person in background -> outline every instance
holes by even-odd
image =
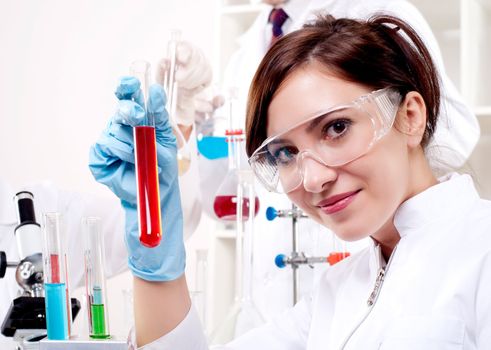
[[[43,182],[16,187],[11,184],[0,176],[0,250],[5,251],[8,261],[18,261],[19,259],[14,230],[17,225],[16,210],[13,199],[16,193],[25,190],[33,192],[37,223],[42,224],[42,214],[46,212],[62,212],[67,235],[67,251],[69,255],[69,270],[70,285],[73,290],[84,283],[83,254],[80,237],[81,231],[81,217],[86,216],[97,216],[101,218],[106,250],[106,271],[108,278],[127,270],[127,262],[128,258],[123,240],[125,219],[124,213],[118,200],[112,197],[99,197],[62,189],[50,182]],[[191,149],[196,150],[193,121],[196,110],[196,100],[200,91],[211,83],[211,66],[200,48],[184,41],[179,47],[177,58],[179,69],[178,81],[180,96],[186,97],[178,100],[177,124],[188,140]],[[192,235],[199,223],[201,216],[201,198],[198,184],[195,180],[198,170],[196,165],[192,165],[188,171],[178,178],[182,185],[180,193],[182,200],[184,223],[183,230],[185,240]],[[15,280],[15,268],[8,268],[5,277],[0,280],[0,323],[4,319],[13,299],[19,296],[21,289]],[[5,349],[14,348],[13,340],[0,334],[0,348]],[[136,189],[133,177],[133,188],[128,190],[135,196]],[[117,113],[126,107],[119,103]],[[132,217],[133,224],[137,225],[136,217]],[[194,159],[190,162],[196,164],[198,160]],[[195,150],[192,157],[196,156]]]
[[[491,202],[480,198],[470,176],[451,172],[437,178],[431,166],[434,155],[426,152],[439,126],[441,88],[436,67],[423,41],[405,21],[389,15],[380,14],[367,20],[357,20],[326,15],[277,41],[263,59],[252,82],[247,109],[247,151],[253,172],[269,191],[282,191],[311,217],[347,241],[369,238],[369,246],[326,270],[312,294],[264,326],[249,332],[220,348],[227,349],[428,349],[455,347],[463,349],[486,349],[491,347],[491,302],[489,297],[491,282]],[[141,245],[127,244],[134,277],[136,338],[134,344],[147,349],[207,349],[207,341],[190,301],[184,270],[184,250],[182,242],[182,221],[178,196],[172,195],[178,190],[175,140],[172,136],[163,104],[164,92],[157,85],[150,94],[155,105],[159,105],[158,130],[165,141],[167,172],[160,188],[167,194],[162,205],[168,209],[165,242],[148,254],[143,254]],[[91,167],[97,180],[105,184],[111,180],[100,176],[98,158],[92,158]],[[134,242],[138,232],[127,230],[126,242]],[[119,198],[126,189],[112,188]]]

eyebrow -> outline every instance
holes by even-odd
[[[346,109],[346,105],[340,105],[331,109],[330,109],[324,113],[321,114],[310,118],[312,118],[312,119],[306,128],[306,133],[311,133],[318,125],[320,123],[327,117],[331,114],[338,112],[338,111]],[[287,143],[288,142],[283,139],[275,139],[268,143],[271,144]],[[292,130],[299,126],[298,124],[297,126],[295,126],[291,129],[285,132],[291,131]]]
[[[307,134],[308,133],[311,133],[317,126],[320,123],[329,115],[332,111],[325,113],[317,116],[313,118],[313,119],[308,125],[306,129]]]
[[[346,109],[348,107],[345,105],[337,105],[339,106],[335,106],[327,111],[315,117],[311,117],[313,118],[307,127],[306,130],[307,133],[311,133],[317,126],[319,124],[326,118],[330,115]]]

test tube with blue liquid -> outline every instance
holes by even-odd
[[[66,277],[65,254],[62,239],[62,217],[60,213],[53,212],[51,213],[45,213],[43,217],[44,231],[44,250],[43,254],[44,268],[45,292],[46,321],[47,331],[47,338],[51,340],[67,340],[69,335],[68,315],[67,300],[68,291],[66,285]]]
[[[82,219],[83,234],[86,239],[84,254],[85,268],[87,304],[89,316],[89,334],[91,338],[98,339],[105,339],[110,338],[107,307],[106,292],[106,281],[104,269],[105,263],[105,254],[103,238],[100,227],[100,218],[96,217],[87,217]]]

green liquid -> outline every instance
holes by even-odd
[[[110,335],[107,333],[105,321],[105,317],[104,304],[92,304],[91,307],[92,328],[92,332],[90,335],[91,338],[102,339],[110,338]]]

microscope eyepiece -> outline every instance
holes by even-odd
[[[26,223],[36,223],[36,219],[35,215],[33,199],[34,199],[34,195],[28,191],[22,191],[17,193],[14,197],[14,201],[16,205],[17,211],[17,219],[19,225]]]

